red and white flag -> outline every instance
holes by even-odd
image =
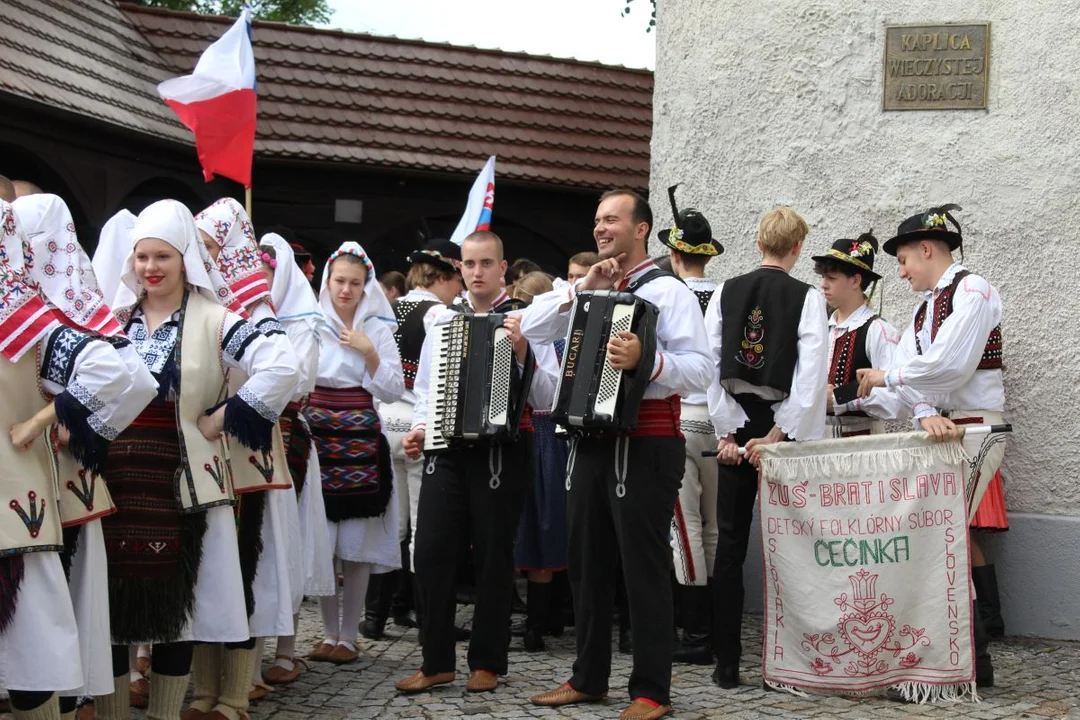
[[[250,10],[245,6],[237,20],[227,32],[204,51],[191,75],[171,79],[158,84],[158,92],[183,123],[195,134],[197,152],[207,183],[215,174],[225,176],[251,188],[251,173],[256,122],[256,82],[253,52],[250,39],[251,25]]]
[[[450,240],[460,246],[468,235],[478,230],[490,230],[492,217],[495,191],[495,168],[496,156],[492,155],[487,161],[474,183],[470,191],[465,211]]]

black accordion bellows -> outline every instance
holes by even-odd
[[[640,405],[654,368],[656,352],[656,326],[659,312],[655,305],[631,293],[605,290],[577,292],[574,302],[551,419],[574,434],[627,433],[635,430]],[[631,332],[638,336],[643,348],[638,368],[630,372],[613,369],[607,362],[607,343],[620,332]]]
[[[535,366],[534,356],[530,347],[521,370],[517,366],[512,342],[503,326],[505,315],[496,313],[455,316],[447,323],[432,327],[433,341],[429,379],[428,415],[424,452],[438,452],[463,442],[479,441],[504,442],[516,439],[521,418],[526,404]]]

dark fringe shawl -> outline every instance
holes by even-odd
[[[88,422],[92,412],[68,392],[64,391],[55,397],[54,402],[59,424],[69,431],[68,449],[77,461],[87,470],[99,475],[103,475],[107,461],[109,441],[93,430]]]
[[[108,577],[112,642],[116,644],[130,644],[147,641],[168,642],[176,640],[180,635],[194,609],[195,601],[195,587],[202,556],[203,541],[207,528],[206,512],[183,514],[181,521],[181,568],[179,574],[162,577]]]
[[[78,543],[83,525],[78,525],[62,528],[63,545],[63,549],[60,553],[60,559],[66,580],[70,583],[71,577],[71,573],[72,561],[78,550]]]
[[[19,554],[4,557],[0,557],[0,633],[5,632],[15,614],[18,594],[24,574],[25,565],[23,555]]]
[[[305,418],[290,404],[280,419],[286,451],[286,457],[296,496],[300,497],[306,483],[308,465],[310,461],[312,437],[310,429]]]
[[[261,534],[266,500],[266,492],[250,492],[240,496],[237,513],[239,557],[247,614],[250,619],[255,609],[253,586],[259,560],[263,550]]]
[[[225,404],[224,432],[235,438],[244,446],[255,451],[272,452],[272,432],[276,422],[266,419],[237,395],[229,397]]]

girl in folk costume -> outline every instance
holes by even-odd
[[[130,424],[156,395],[157,384],[126,337],[99,289],[89,258],[77,240],[70,211],[61,198],[46,193],[17,198],[13,205],[20,226],[30,238],[35,261],[29,269],[29,276],[38,286],[48,305],[59,313],[62,322],[87,335],[105,340],[118,352],[131,386],[112,418],[110,425],[117,432]],[[113,692],[106,553],[101,518],[116,511],[102,476],[103,464],[84,465],[74,455],[86,455],[78,448],[62,449],[57,441],[53,445],[59,476],[59,509],[64,530],[65,552],[61,557],[68,579],[79,635],[79,645],[85,681],[80,689],[61,693],[61,710],[65,710],[81,695],[101,695]]]
[[[92,268],[103,298],[111,300],[115,298],[121,282],[120,277],[123,270],[123,260],[129,251],[131,242],[130,235],[137,217],[126,209],[121,209],[107,221],[102,228],[92,260]],[[129,646],[130,670],[130,701],[132,707],[143,709],[147,707],[149,695],[150,644]],[[146,366],[132,346],[131,350],[140,366]]]
[[[294,395],[279,420],[285,445],[287,460],[299,506],[301,560],[292,579],[294,623],[297,618],[303,596],[332,596],[336,594],[336,580],[323,500],[319,465],[310,430],[300,410],[315,386],[319,360],[318,332],[324,321],[318,301],[294,257],[292,248],[281,235],[269,233],[262,237],[259,248],[260,258],[271,286],[272,300],[297,357],[300,381]],[[300,675],[301,667],[295,656],[295,634],[278,637],[275,662],[264,677],[270,685],[290,684]]]
[[[249,699],[262,698],[269,690],[258,672],[264,638],[294,634],[293,616],[300,579],[289,576],[301,566],[300,530],[297,503],[286,461],[284,445],[275,411],[261,416],[268,443],[250,450],[239,446],[247,443],[244,437],[229,436],[234,490],[240,498],[238,540],[248,610],[251,639],[242,645],[197,646],[194,661],[194,700],[187,714],[193,718],[216,708],[231,720],[247,712]],[[249,218],[239,202],[224,197],[196,216],[194,221],[205,246],[237,302],[241,304],[258,330],[277,347],[283,357],[296,369],[297,360],[283,326],[277,320]],[[229,393],[240,392],[246,378],[241,371],[229,373]],[[295,386],[283,389],[286,403],[292,397]]]
[[[388,572],[401,566],[397,504],[392,502],[393,478],[389,447],[373,402],[394,403],[404,392],[401,362],[393,334],[396,327],[393,311],[377,281],[373,265],[359,243],[347,242],[331,255],[323,271],[319,301],[326,323],[320,330],[320,355],[317,383],[303,412],[310,425],[318,452],[329,536],[336,557],[341,560],[344,575],[343,610],[339,617],[337,595],[320,599],[325,639],[314,646],[310,659],[344,664],[358,658],[355,640],[370,574]]]
[[[113,346],[59,322],[59,313],[49,305],[31,275],[36,260],[10,204],[0,201],[0,381],[5,401],[0,404],[0,422],[7,431],[0,443],[0,490],[4,495],[5,514],[0,515],[0,686],[8,689],[16,718],[59,718],[60,704],[52,693],[78,690],[87,683],[76,619],[60,556],[64,544],[49,426],[57,424],[67,433],[69,450],[83,467],[99,471],[106,462],[107,444],[130,418],[129,410],[154,389],[143,377],[133,379]],[[79,570],[92,569],[94,536],[87,532],[79,559]],[[64,700],[66,714],[74,714],[74,697]]]
[[[551,617],[552,611],[559,613],[563,605],[563,597],[553,597],[555,589],[563,586],[554,582],[554,573],[565,571],[567,566],[567,531],[565,478],[569,451],[567,440],[557,435],[549,413],[550,405],[532,410],[531,421],[534,435],[535,479],[526,496],[514,548],[515,567],[528,576],[527,613],[523,629],[523,644],[528,652],[537,652],[545,649],[543,636],[550,631],[562,633],[562,621]],[[542,272],[531,272],[518,279],[514,286],[513,298],[527,304],[536,297],[553,289],[552,280]],[[565,342],[561,339],[552,344],[535,346],[538,367],[551,368],[557,378]]]
[[[115,694],[96,699],[98,718],[128,717],[128,643],[154,641],[153,679],[146,717],[174,719],[180,715],[195,643],[243,643],[250,636],[232,505],[234,499],[226,434],[249,445],[245,453],[269,448],[271,430],[297,379],[292,357],[243,318],[220,303],[234,300],[228,288],[207,273],[212,264],[198,235],[190,212],[179,202],[164,199],[149,206],[137,217],[115,304],[128,336],[159,384],[157,398],[115,442],[106,473],[118,512],[103,521],[108,554]],[[225,399],[227,373],[233,368],[250,376],[237,393]],[[228,716],[242,700],[227,696],[225,688],[212,716]],[[247,676],[241,689],[246,704]]]

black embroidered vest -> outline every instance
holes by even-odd
[[[715,289],[711,290],[693,290],[693,291],[699,302],[700,307],[703,317],[706,312],[708,306],[715,291]]]
[[[953,311],[953,298],[956,291],[963,278],[971,274],[968,270],[960,270],[955,276],[951,284],[940,293],[934,301],[934,307],[930,330],[931,340],[935,339],[940,327]],[[1000,324],[991,330],[981,359],[977,369],[983,370],[1002,369],[1002,338]],[[924,353],[919,336],[925,321],[928,304],[925,300],[917,311],[914,321],[915,337],[917,350],[920,355]]]
[[[834,386],[834,398],[836,403],[845,404],[855,400],[858,390],[857,370],[873,367],[866,351],[866,343],[870,327],[878,316],[874,314],[858,328],[846,332],[837,338],[833,343],[831,364],[829,368],[828,383]],[[859,411],[846,412],[847,416],[866,414]]]
[[[424,317],[428,310],[439,303],[433,300],[406,300],[400,299],[394,302],[393,307],[398,327],[393,336],[400,352],[405,388],[413,389],[419,361],[426,334],[424,323]]]
[[[721,381],[731,392],[730,380],[738,379],[754,386],[772,388],[786,397],[790,391],[798,356],[798,328],[804,302],[810,286],[777,269],[760,268],[752,272],[726,281],[721,293],[722,336]]]

